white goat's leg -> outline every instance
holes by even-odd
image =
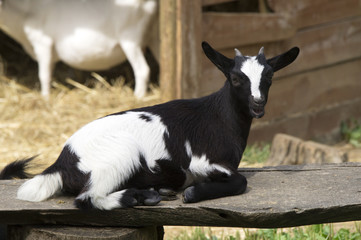
[[[41,93],[44,97],[48,97],[50,93],[50,83],[51,81],[53,68],[55,63],[52,52],[53,50],[53,42],[51,38],[39,30],[29,27],[25,27],[25,31],[30,42],[33,47],[35,57],[38,63],[38,74],[41,86]]]
[[[44,97],[48,97],[50,93],[50,85],[52,77],[52,73],[54,65],[54,63],[52,60],[52,47],[50,46],[38,46],[38,52],[37,56],[38,64],[38,74],[41,86],[41,93]]]
[[[149,79],[150,73],[150,69],[147,63],[140,45],[134,42],[126,41],[121,41],[120,44],[125,54],[131,65],[134,72],[135,78],[135,89],[134,93],[137,98],[141,98],[145,96],[147,90],[147,86]]]

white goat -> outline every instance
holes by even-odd
[[[144,45],[146,33],[157,10],[157,2],[153,0],[107,0],[103,1],[95,0],[24,0],[20,1],[0,0],[0,28],[2,29],[22,45],[26,52],[38,62],[38,72],[41,85],[41,92],[44,97],[49,95],[52,73],[55,63],[60,60],[75,68],[86,70],[104,70],[116,65],[128,59],[134,71],[135,77],[135,96],[140,98],[145,95],[150,74],[150,70],[142,51]]]

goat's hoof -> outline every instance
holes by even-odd
[[[154,206],[158,204],[162,199],[159,195],[158,197],[154,198],[148,198],[144,200],[144,205],[147,206]]]
[[[92,205],[90,197],[86,197],[88,198],[76,198],[74,202],[74,205],[78,208],[84,210],[89,210],[94,208],[93,203]]]
[[[198,202],[196,198],[195,189],[195,187],[193,186],[186,188],[183,193],[182,195],[182,199],[184,203],[193,203]]]
[[[158,204],[162,199],[160,196],[158,198],[152,199],[145,199],[144,201],[144,205],[147,206],[154,206]]]
[[[138,195],[138,203],[139,205],[143,204],[147,206],[153,206],[159,203],[162,199],[158,192],[153,190],[139,190]]]
[[[121,205],[124,207],[130,208],[135,206],[138,205],[138,201],[134,197],[125,195],[126,196],[122,196],[122,198],[120,200]]]

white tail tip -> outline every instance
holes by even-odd
[[[53,195],[62,188],[63,182],[62,184],[62,179],[60,173],[55,173],[42,175],[38,175],[31,179],[25,182],[18,190],[17,195],[17,199],[34,202],[39,202],[45,200]]]

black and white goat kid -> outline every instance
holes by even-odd
[[[263,117],[273,73],[293,62],[300,51],[296,47],[276,57],[266,59],[262,48],[257,56],[244,56],[236,49],[235,59],[229,59],[213,49],[208,43],[204,42],[202,46],[206,55],[227,77],[224,87],[211,95],[196,99],[171,101],[163,104],[112,114],[94,121],[84,126],[68,139],[57,161],[42,173],[24,183],[18,190],[17,198],[30,201],[42,201],[61,191],[76,195],[75,205],[80,208],[94,208],[106,210],[141,205],[156,205],[161,199],[161,195],[172,195],[183,189],[183,202],[190,203],[244,193],[247,186],[246,178],[236,171],[246,146],[252,119]]]

